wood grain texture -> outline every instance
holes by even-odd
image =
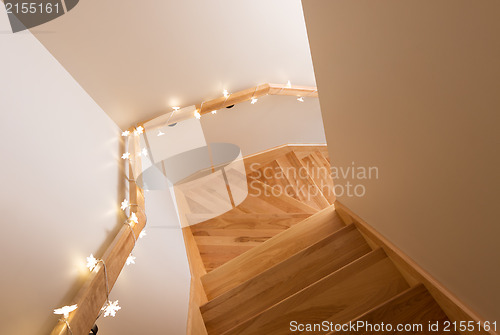
[[[221,294],[228,291],[307,247],[319,241],[325,237],[345,226],[337,214],[334,207],[330,206],[268,240],[260,245],[237,257],[208,273],[202,277],[202,282],[209,299],[212,299]]]
[[[295,192],[299,200],[308,205],[319,210],[327,207],[330,205],[328,201],[324,196],[321,190],[316,185],[310,176],[308,171],[296,154],[292,151],[276,159],[276,161],[284,173],[284,176]]]
[[[285,145],[281,145],[256,154],[249,155],[244,157],[244,161],[245,167],[247,172],[252,171],[258,168],[263,164],[267,164],[275,160],[279,157],[285,154],[293,151],[297,156],[300,159],[306,156],[315,151],[319,151],[326,157],[328,157],[328,152],[326,144],[287,144]]]
[[[240,91],[232,93],[227,97],[222,96],[215,99],[205,101],[201,104],[195,105],[201,115],[229,106],[251,100],[253,98],[258,98],[265,95],[272,95],[303,96],[314,98],[318,97],[317,91],[316,87],[302,86],[295,86],[287,87],[283,84],[263,84]]]
[[[194,278],[192,276],[191,281],[189,301],[187,322],[186,335],[208,335],[205,326],[199,307],[200,305],[198,301],[200,294],[203,290],[203,288],[199,286]],[[198,279],[198,283],[200,283]]]
[[[354,223],[360,231],[365,236],[370,239],[373,244],[379,246],[384,249],[387,254],[405,277],[410,278],[411,281],[424,284],[426,288],[446,314],[450,320],[458,322],[463,321],[483,322],[486,321],[476,314],[472,309],[462,302],[439,282],[428,273],[393,244],[375,230],[352,211],[337,200],[335,205],[343,219],[347,222]],[[472,335],[483,334],[497,335],[497,332],[480,330],[472,332],[466,331],[460,333],[463,334]]]
[[[289,196],[283,192],[259,181],[254,179],[249,179],[248,184],[249,189],[247,198],[236,208],[238,208],[245,212],[252,213],[258,212],[265,213],[313,213],[317,212],[317,209],[306,204]]]
[[[378,249],[364,256],[266,310],[254,317],[223,333],[224,335],[277,334],[285,334],[289,332],[290,322],[295,320],[299,323],[319,323],[325,320],[332,320],[336,323],[344,323],[380,304],[400,293],[410,287],[382,250]]]
[[[276,160],[275,160],[267,164],[261,165],[259,169],[250,172],[248,175],[250,179],[255,179],[275,188],[281,190],[289,196],[297,200],[301,200],[296,192],[294,187],[290,183],[287,178],[284,172]]]
[[[334,192],[334,183],[331,174],[331,168],[329,163],[322,153],[318,151],[316,151],[301,159],[301,160],[315,184],[321,191],[330,204],[334,203],[336,199]]]
[[[187,335],[207,334],[200,310],[200,306],[207,302],[207,298],[201,282],[201,276],[207,273],[196,242],[191,230],[190,227],[184,227],[182,230],[190,270],[191,278],[188,312],[187,325]]]
[[[414,330],[403,332],[406,334],[418,334],[427,335],[443,333],[444,326],[444,322],[448,320],[446,315],[426,289],[424,285],[421,284],[408,289],[394,297],[351,321],[354,323],[361,321],[372,325],[383,323],[387,325],[391,325],[392,329],[396,330],[398,325],[420,325],[422,329],[414,328]],[[428,325],[438,322],[440,332],[430,331]],[[334,335],[352,334],[352,332],[345,331],[329,332],[328,335]],[[373,334],[374,332],[366,328],[356,332],[356,334]],[[377,331],[376,334],[394,334],[394,331]],[[458,333],[450,331],[445,333],[454,335]]]
[[[350,225],[332,234],[238,286],[201,306],[202,315],[209,334],[219,334],[231,328],[292,295],[371,251],[364,239],[356,229],[354,225]]]

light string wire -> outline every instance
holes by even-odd
[[[218,110],[222,108],[223,108],[223,107],[227,101],[228,99],[232,94],[233,93],[229,93],[225,99],[219,106],[217,109],[214,110]]]
[[[251,101],[253,99],[259,86],[258,84],[255,88],[255,89],[250,99]]]
[[[167,120],[161,127],[162,128],[164,128],[166,125],[167,127],[170,120],[177,111],[177,109],[173,109],[173,110],[169,116]]]
[[[129,227],[132,234],[132,236],[134,240],[134,248],[135,248],[137,241],[137,239],[135,233],[131,224],[128,220],[123,223]]]
[[[99,259],[98,262],[100,262],[103,264],[105,279],[106,297],[106,301],[105,305],[109,305],[110,304],[109,295],[109,285],[108,280],[107,269],[105,261],[103,259]],[[106,308],[101,308],[101,309],[96,319],[96,321],[100,318],[103,313],[105,309]]]
[[[59,319],[60,322],[64,322],[66,324],[67,330],[67,332],[68,330],[70,334],[73,335],[73,333],[67,318],[62,318],[64,319]]]

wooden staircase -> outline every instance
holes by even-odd
[[[359,328],[357,332],[328,329],[291,331],[291,321],[297,325],[318,324],[327,321],[334,325],[362,321],[373,324],[391,324],[394,330],[375,332],[386,334],[404,333],[415,334],[439,334],[428,330],[429,323],[438,323],[440,331],[448,321],[477,320],[475,315],[460,304],[414,264],[399,253],[397,249],[374,232],[361,220],[335,200],[332,181],[329,174],[330,165],[326,146],[283,146],[245,158],[249,191],[247,199],[234,209],[220,216],[186,228],[184,232],[192,273],[192,283],[188,329],[188,334],[231,335],[308,333],[313,334],[376,333]],[[399,324],[406,325],[421,324],[423,330],[395,331]],[[464,334],[489,334],[478,330]]]

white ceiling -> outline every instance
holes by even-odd
[[[123,129],[135,123],[162,114],[171,106],[185,106],[197,103],[203,100],[220,96],[223,88],[233,92],[264,82],[283,83],[289,80],[298,85],[315,85],[314,76],[300,0],[259,0],[243,1],[225,0],[195,1],[191,0],[177,1],[83,0],[71,11],[59,18],[32,30],[34,34],[111,118]]]

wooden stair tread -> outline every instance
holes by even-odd
[[[244,162],[247,172],[256,169],[261,165],[267,164],[274,160],[278,157],[283,155],[289,152],[293,151],[298,155],[299,159],[309,154],[314,151],[319,151],[323,153],[327,158],[328,152],[326,144],[298,145],[290,144],[288,145],[282,145],[265,151],[260,153],[248,156],[244,158]]]
[[[244,212],[251,213],[314,213],[318,210],[281,192],[273,192],[273,188],[255,179],[249,181],[249,186],[248,195],[246,198],[237,208]]]
[[[436,334],[440,332],[428,330],[429,321],[433,323],[438,322],[440,331],[443,329],[443,323],[449,319],[427,290],[423,284],[418,285],[408,289],[351,321],[354,323],[358,321],[363,321],[370,324],[379,324],[382,322],[385,324],[391,324],[393,329],[396,329],[397,325],[411,325],[418,324],[422,325],[421,331],[405,331],[404,334]],[[328,335],[339,335],[353,333],[346,331],[336,331],[328,333]],[[355,333],[357,334],[372,334],[373,331],[362,330]],[[377,331],[376,334],[394,334],[394,331]],[[447,332],[447,334],[458,334],[453,332]]]
[[[334,192],[334,185],[333,180],[331,176],[331,168],[329,163],[320,151],[316,151],[301,159],[302,161],[312,179],[316,185],[321,191],[330,204],[334,203],[336,198]]]
[[[267,229],[277,229],[284,230],[312,215],[308,213],[253,213],[229,212],[218,217],[207,220],[194,225],[190,226],[193,231],[201,231],[207,229],[254,229],[258,230]]]
[[[208,332],[216,334],[224,332],[295,293],[364,255],[372,250],[354,225],[349,225],[332,234],[276,265],[227,292],[210,301],[201,307],[202,313]]]
[[[232,259],[260,244],[298,223],[311,215],[303,214],[246,214],[226,215],[219,217],[194,225],[190,227],[202,259],[207,271],[211,271]]]
[[[287,181],[293,189],[298,198],[304,203],[316,209],[320,209],[328,207],[330,204],[309,175],[307,168],[302,164],[301,160],[297,157],[296,153],[292,151],[276,159],[277,163],[282,170]]]
[[[283,192],[289,196],[296,199],[300,201],[301,200],[288,180],[285,176],[284,172],[276,160],[275,160],[267,164],[262,165],[259,169],[255,170],[248,174],[249,179],[254,179],[258,180]]]
[[[385,254],[381,248],[371,252],[346,266],[271,307],[250,319],[223,333],[225,335],[236,334],[240,335],[259,334],[283,334],[288,332],[292,320],[302,323],[319,323],[325,320],[332,320],[336,323],[344,323],[350,320],[400,293],[409,288],[407,283],[396,268]]]
[[[216,269],[208,273],[201,278],[204,288],[210,300],[221,294],[228,291],[280,262],[286,259],[290,256],[319,241],[330,234],[340,229],[345,226],[343,222],[336,212],[334,207],[330,206],[295,225],[245,253],[235,258]]]

